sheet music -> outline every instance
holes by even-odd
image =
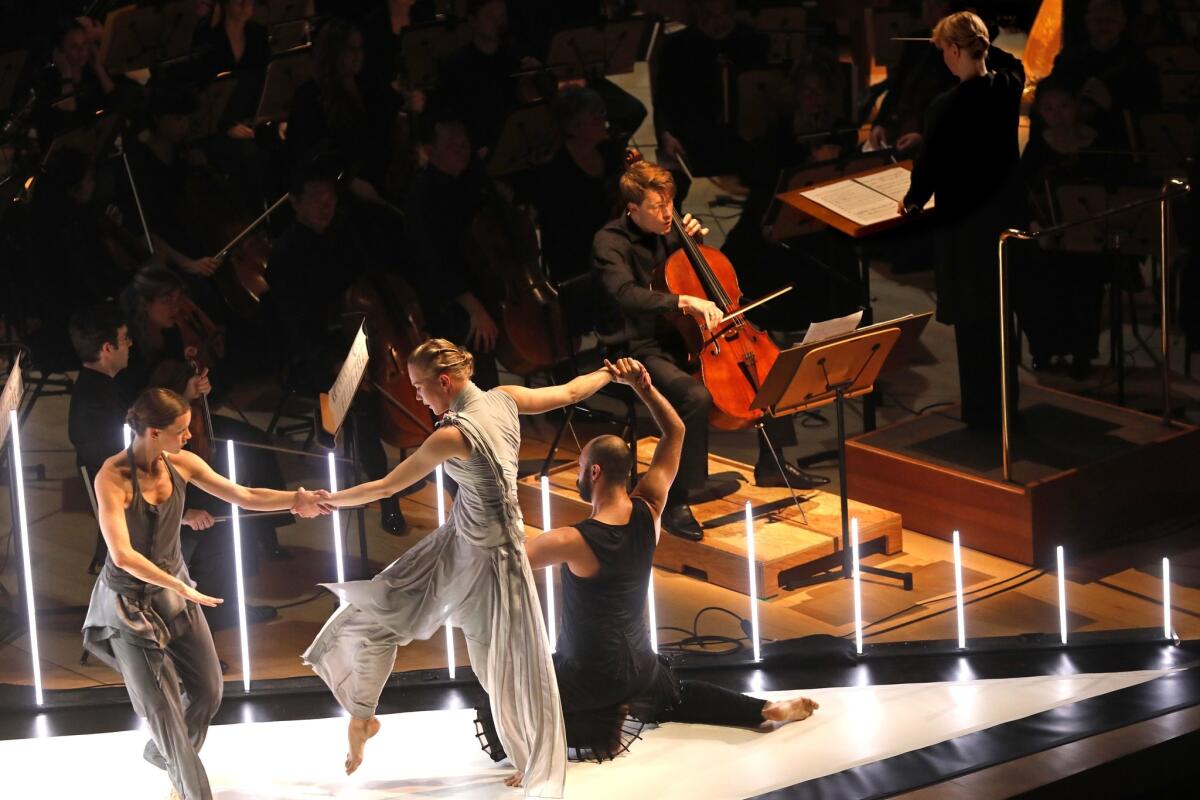
[[[861,309],[849,315],[825,321],[813,321],[807,330],[801,345],[828,339],[848,333],[856,329],[861,321],[863,314]]]
[[[369,358],[364,322],[359,329],[336,379],[328,394],[334,425],[334,433],[340,428],[350,407],[366,369]]]
[[[897,166],[891,168],[850,178],[844,181],[805,191],[801,195],[824,206],[859,225],[867,225],[898,218],[898,205],[907,193],[911,182],[911,172],[903,167]],[[924,208],[929,209],[935,205],[932,197]]]
[[[897,201],[869,187],[852,180],[846,180],[824,186],[802,191],[801,195],[829,209],[859,225],[864,226],[892,219],[898,217]]]
[[[9,375],[0,398],[0,448],[5,443],[10,423],[10,411],[19,409],[24,389],[22,373],[18,357],[14,357]]]

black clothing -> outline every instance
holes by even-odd
[[[938,320],[947,323],[995,311],[997,298],[996,277],[996,246],[999,232],[1012,220],[1019,154],[1017,132],[1020,99],[1024,84],[1024,73],[1019,61],[992,48],[990,63],[1001,69],[963,82],[937,97],[928,110],[924,145],[916,160],[905,205],[921,207],[936,193],[937,218],[943,238],[936,267]]]
[[[203,248],[190,224],[187,187],[189,179],[190,167],[177,149],[171,162],[164,162],[144,143],[134,137],[126,137],[126,148],[142,211],[149,229],[188,258],[198,258],[209,254],[202,252]],[[143,235],[137,204],[126,176],[122,174],[117,177],[117,195],[125,226],[130,234],[140,239]]]
[[[471,41],[438,63],[436,87],[431,97],[431,108],[452,113],[466,124],[473,150],[494,147],[500,135],[506,115],[518,102],[515,78],[509,76],[520,70],[521,53],[513,44],[503,44],[492,54],[484,54]]]
[[[1145,56],[1141,49],[1125,41],[1107,52],[1098,51],[1086,44],[1065,48],[1056,56],[1050,78],[1061,81],[1077,94],[1089,79],[1094,78],[1101,82],[1111,95],[1111,108],[1106,110],[1096,105],[1087,97],[1080,97],[1082,119],[1096,128],[1103,135],[1126,146],[1130,145],[1123,112],[1138,115],[1161,107],[1161,86],[1157,68]]]
[[[905,133],[923,133],[925,113],[931,102],[936,96],[954,87],[956,79],[945,64],[941,51],[929,42],[906,42],[903,47],[898,64],[888,70],[887,89],[873,124],[886,128],[888,135],[888,143],[894,146],[897,139]],[[911,33],[912,37],[930,37],[931,30],[924,28]]]
[[[728,67],[731,86],[739,70],[760,66],[766,62],[768,40],[764,35],[743,23],[739,23],[725,39],[713,40],[692,26],[664,37],[657,72],[653,77],[653,99],[656,133],[669,132],[683,144],[691,172],[695,175],[737,174],[743,166],[744,148],[736,129],[736,115],[731,112],[729,125],[724,122],[725,96],[722,69]]]
[[[236,122],[253,122],[261,97],[271,53],[268,33],[265,27],[252,20],[246,23],[244,30],[244,48],[240,59],[236,59],[223,23],[214,27],[202,26],[198,28],[193,43],[193,51],[201,54],[198,60],[198,79],[203,82],[211,81],[220,73],[230,72],[238,82],[218,124],[218,133],[223,134]]]
[[[322,97],[322,91],[315,78],[297,88],[289,113],[288,130],[288,144],[295,164],[318,155],[333,153],[342,158],[353,176],[362,178],[381,190],[386,184],[386,173],[392,158],[392,137],[393,125],[399,106],[399,100],[395,92],[363,72],[356,80],[360,104],[346,99],[341,110],[335,113],[326,107],[330,99]]]
[[[39,70],[33,77],[33,88],[36,97],[32,111],[31,121],[37,133],[40,148],[44,154],[56,137],[75,129],[85,127],[95,120],[96,112],[105,107],[106,99],[99,80],[89,65],[84,65],[79,82],[73,82],[64,78],[58,68],[51,63]],[[74,110],[66,110],[61,101],[69,97],[74,97]]]
[[[1017,130],[1019,107],[1025,76],[1019,61],[992,47],[988,63],[1000,70],[964,81],[935,99],[929,110],[922,149],[915,163],[905,205],[921,207],[935,193],[938,226],[935,232],[935,275],[938,321],[955,325],[963,421],[968,427],[1000,428],[1000,380],[997,243],[1000,232],[1016,222],[1014,193],[1019,187]],[[1016,409],[1015,369],[1012,376],[1012,408]]]
[[[68,437],[76,451],[77,464],[87,469],[89,480],[94,479],[105,460],[123,448],[123,424],[130,401],[122,395],[117,380],[103,373],[83,366],[72,388],[68,414]]]

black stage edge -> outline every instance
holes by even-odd
[[[868,645],[862,657],[854,658],[845,641],[823,636],[766,644],[763,649],[764,660],[757,664],[742,656],[672,656],[672,663],[685,677],[706,680],[739,691],[781,691],[812,688],[909,683],[1108,672],[1187,667],[1200,659],[1200,640],[1174,645],[1156,637],[1153,628],[1077,634],[1066,647],[1016,636],[969,640],[969,650],[959,652],[952,642],[908,642]],[[0,685],[0,739],[110,732],[134,729],[138,724],[122,685],[46,692],[43,708],[34,706],[31,687]],[[226,681],[224,702],[214,724],[323,718],[342,713],[324,685],[317,677],[254,681],[250,695],[243,693],[240,681]],[[484,695],[469,668],[459,667],[454,681],[444,669],[395,673],[386,686],[379,708],[379,714],[458,708],[482,702]]]

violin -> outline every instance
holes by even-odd
[[[727,321],[715,330],[709,331],[691,315],[681,312],[671,312],[667,318],[678,330],[694,362],[698,362],[700,379],[713,397],[709,421],[713,427],[724,430],[744,429],[758,424],[765,412],[749,407],[779,354],[779,349],[766,333],[752,324],[741,313],[743,298],[733,264],[719,250],[700,244],[687,234],[678,213],[672,208],[672,225],[684,244],[658,266],[652,288],[666,292],[704,298],[714,302],[722,311]],[[641,160],[641,155],[635,148],[627,152],[626,163],[631,164]]]
[[[198,375],[204,370],[213,370],[224,355],[225,347],[223,330],[197,305],[185,295],[181,295],[177,312],[177,322],[187,361],[193,375]],[[213,455],[213,432],[211,411],[207,395],[202,395],[192,403],[192,412],[189,430],[191,434],[190,449],[205,461],[211,464]]]
[[[344,319],[361,318],[365,321],[368,340],[370,373],[367,385],[380,394],[380,438],[395,447],[405,450],[418,446],[434,431],[431,411],[419,401],[408,376],[407,359],[409,353],[427,339],[423,315],[415,293],[403,279],[391,273],[376,272],[364,275],[348,287],[343,297]]]
[[[487,200],[472,220],[467,247],[467,256],[478,284],[482,287],[490,311],[496,308],[499,333],[495,355],[509,371],[519,375],[529,375],[549,368],[567,358],[579,348],[579,339],[569,334],[556,287],[549,280],[540,264],[540,248],[536,230],[528,215],[511,204],[493,188],[488,191]]]

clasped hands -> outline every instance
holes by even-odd
[[[650,389],[652,385],[650,374],[643,364],[638,360],[627,357],[621,357],[614,363],[605,358],[604,367],[607,371],[611,379],[615,382],[626,384],[639,391],[645,391]]]
[[[326,490],[309,491],[300,486],[295,493],[295,499],[290,510],[292,514],[302,518],[311,518],[331,513],[336,508],[327,502],[332,495]]]

